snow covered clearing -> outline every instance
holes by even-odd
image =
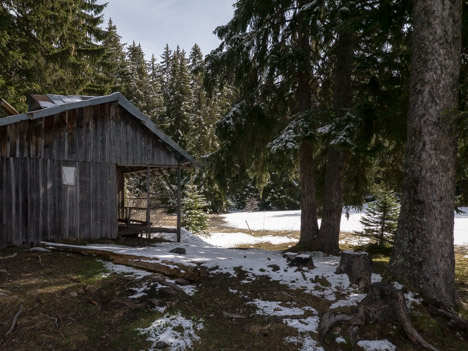
[[[254,230],[277,231],[300,231],[300,210],[294,211],[274,211],[252,212],[240,212],[221,215],[229,227],[245,230]],[[455,245],[468,245],[468,207],[459,208],[465,213],[455,214],[454,239]],[[363,213],[355,210],[350,210],[348,213],[344,212],[341,219],[341,224],[340,231],[345,232],[363,231],[363,227],[360,221],[362,217]],[[352,244],[362,243],[362,239],[356,238],[356,243],[354,243],[348,240],[348,243]]]
[[[203,236],[203,240],[208,243],[216,247],[229,248],[235,247],[241,245],[251,245],[261,243],[270,243],[275,245],[287,243],[293,243],[297,242],[297,238],[288,237],[267,235],[258,237],[243,233],[210,233],[205,236]]]

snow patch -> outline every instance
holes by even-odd
[[[296,307],[287,307],[281,306],[281,303],[276,301],[264,301],[259,299],[255,299],[247,304],[254,304],[257,308],[257,314],[261,315],[278,316],[291,316],[304,315],[304,310],[300,308]]]
[[[136,269],[128,266],[117,264],[115,264],[111,262],[100,260],[96,260],[101,263],[102,263],[104,267],[107,271],[111,273],[124,274],[125,277],[133,277],[136,279],[141,279],[145,277],[152,274],[154,274],[143,270]]]
[[[32,248],[28,251],[44,252],[51,252],[51,250],[41,247],[34,247]]]
[[[341,336],[338,336],[335,340],[336,343],[341,344],[345,344],[347,343],[345,339]]]
[[[360,302],[364,299],[366,295],[364,294],[354,293],[350,293],[346,299],[337,301],[330,306],[329,309],[335,309],[341,307],[353,306],[357,306],[359,302]]]
[[[394,351],[396,350],[396,346],[389,341],[385,339],[383,340],[359,340],[357,344],[366,351]]]
[[[317,342],[310,336],[306,334],[302,334],[297,337],[286,337],[284,340],[285,342],[290,343],[297,345],[301,345],[303,346],[297,350],[301,351],[324,351],[324,349],[320,346],[318,346]]]
[[[315,316],[313,316],[303,319],[283,319],[283,323],[295,329],[300,333],[311,332],[317,333],[318,326],[320,321],[319,317]]]
[[[152,342],[152,348],[156,347],[157,343],[163,342],[169,345],[167,350],[174,351],[179,350],[192,349],[193,342],[200,339],[196,332],[203,329],[203,323],[199,321],[196,323],[181,316],[180,312],[172,315],[167,314],[153,322],[150,327],[138,329],[140,333],[148,336],[147,340]]]

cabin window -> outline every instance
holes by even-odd
[[[69,185],[73,186],[76,185],[76,167],[62,167],[62,175],[63,185]]]

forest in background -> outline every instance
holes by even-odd
[[[241,28],[244,14],[240,13],[228,25],[217,28],[216,33],[223,43],[205,57],[196,43],[189,52],[167,46],[148,61],[139,43],[123,43],[113,22],[103,23],[104,6],[94,0],[22,1],[6,0],[0,8],[0,95],[22,113],[27,110],[26,97],[30,94],[104,95],[119,91],[153,120],[155,125],[203,163],[202,169],[184,177],[186,182],[192,180],[207,199],[210,210],[217,212],[232,209],[296,209],[300,207],[299,160],[301,139],[313,140],[316,193],[320,213],[326,191],[327,163],[331,158],[346,159],[341,169],[335,169],[344,179],[343,199],[346,206],[360,206],[382,185],[401,193],[406,133],[406,116],[408,108],[411,25],[411,2],[384,1],[377,7],[370,0],[351,6],[345,2],[305,2],[300,15],[310,17],[311,46],[307,68],[311,72],[309,112],[303,115],[294,109],[294,69],[301,54],[293,45],[293,28],[286,23],[296,21],[287,2],[247,10],[263,12],[264,19],[275,13],[283,20],[270,22],[267,29],[252,24],[250,32]],[[457,188],[458,204],[468,204],[467,130],[463,115],[460,119],[459,162]],[[460,95],[465,96],[467,91],[467,44],[464,35]],[[262,46],[268,31],[280,33],[270,45]],[[336,85],[344,87],[341,108],[335,94]],[[348,67],[337,76],[334,71],[344,61]],[[460,98],[460,110],[466,110],[466,98]]]

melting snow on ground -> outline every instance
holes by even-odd
[[[323,351],[323,348],[319,346],[313,336],[313,334],[317,334],[317,330],[319,325],[320,320],[315,309],[309,306],[301,307],[289,307],[283,306],[281,302],[273,301],[265,301],[258,299],[249,302],[257,307],[257,314],[277,317],[279,316],[283,317],[282,322],[286,325],[296,330],[298,335],[287,337],[283,340],[287,343],[292,343],[299,346],[298,350],[309,351]],[[301,318],[307,312],[306,311],[315,315]]]
[[[396,346],[389,341],[385,339],[383,340],[361,340],[357,342],[358,346],[359,346],[366,351],[394,351],[396,350]]]
[[[167,314],[153,322],[148,328],[138,329],[141,333],[148,336],[148,340],[152,342],[152,348],[160,349],[161,348],[172,351],[181,350],[192,349],[193,343],[201,338],[195,333],[203,328],[203,324],[201,321],[195,322],[185,318],[179,313],[175,314]]]
[[[208,243],[216,247],[229,248],[235,247],[241,245],[252,245],[260,243],[270,243],[276,245],[282,244],[286,243],[297,242],[297,239],[289,237],[268,235],[258,237],[243,233],[211,233],[203,236],[203,240]]]
[[[97,260],[97,261],[102,263],[104,267],[108,272],[113,273],[124,274],[125,277],[132,277],[136,279],[141,279],[152,274],[154,274],[140,269],[136,269],[125,265],[115,264],[111,262],[101,260]],[[109,274],[105,274],[103,275],[107,275]]]
[[[281,305],[281,302],[273,301],[265,301],[258,299],[256,299],[248,303],[257,306],[257,314],[263,315],[278,316],[293,316],[304,315],[306,309],[307,310],[312,311],[316,313],[314,309],[310,307],[301,308],[295,307],[285,307]]]
[[[30,251],[45,252],[50,252],[50,250],[42,247],[37,246],[39,247],[34,247],[30,249]]]
[[[269,235],[257,237],[243,233],[215,233],[205,236],[198,236],[182,230],[182,243],[169,242],[137,248],[115,245],[97,244],[89,245],[84,248],[114,252],[119,254],[139,256],[143,259],[158,259],[170,263],[179,263],[191,266],[200,265],[216,273],[237,276],[236,268],[241,268],[246,274],[246,284],[262,276],[330,301],[331,309],[358,304],[365,296],[351,286],[347,274],[335,274],[339,261],[339,257],[325,255],[319,252],[310,253],[316,267],[312,269],[291,267],[279,251],[225,249],[232,246],[262,242],[278,243],[291,242],[292,238]],[[300,350],[323,350],[313,338],[320,320],[312,308],[301,308],[290,304],[286,306],[274,301],[264,301],[256,299],[251,302],[257,307],[257,313],[283,317],[283,323],[297,330],[297,336],[286,337],[285,342],[296,344]],[[180,314],[166,315],[162,318],[158,319],[149,327],[141,330],[153,343],[154,348],[158,342],[168,343],[170,350],[191,349],[193,342],[199,339],[195,332],[202,328],[202,323],[185,319]],[[277,212],[236,213],[223,215],[229,226],[241,229],[262,230],[300,230],[300,211],[281,211]],[[468,214],[462,214],[455,217],[455,243],[460,244],[468,244]],[[107,262],[101,260],[107,270],[140,279],[153,273]],[[343,215],[341,230],[351,232],[362,229],[359,220],[363,214],[350,211],[349,216]],[[359,342],[359,346],[366,350],[395,350],[395,346],[386,340],[365,340]],[[134,289],[133,299],[145,295],[145,290],[158,283],[143,282],[141,287]],[[408,293],[404,295],[409,305],[420,301],[412,294]],[[169,252],[176,247],[186,248],[185,256]],[[194,286],[182,287],[188,295],[195,293]],[[381,281],[381,276],[373,273],[372,282]],[[69,245],[45,243],[47,245],[57,247]],[[171,233],[170,240],[175,236]]]

